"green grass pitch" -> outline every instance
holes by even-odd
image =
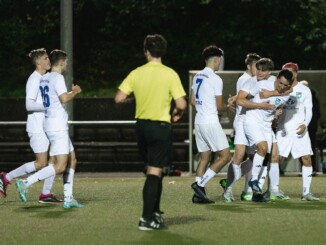
[[[280,177],[280,188],[292,198],[288,201],[284,201],[265,203],[241,202],[239,199],[244,183],[243,179],[233,187],[233,193],[237,200],[232,203],[222,203],[222,191],[218,183],[222,176],[217,176],[207,184],[207,195],[217,203],[210,205],[195,205],[190,202],[193,192],[190,186],[195,177],[165,177],[161,209],[165,212],[164,216],[168,229],[160,231],[139,231],[137,227],[142,207],[142,189],[144,181],[144,177],[97,176],[77,173],[74,185],[75,198],[86,206],[81,209],[64,210],[60,205],[44,205],[37,202],[42,183],[38,183],[29,189],[26,205],[19,200],[14,183],[8,186],[8,196],[5,200],[1,197],[0,214],[2,225],[0,232],[1,244],[170,244],[288,244],[325,244],[326,238],[326,180],[324,176],[313,177],[311,190],[315,195],[321,197],[321,202],[311,202],[301,201],[302,182],[300,177]],[[57,177],[53,190],[58,196],[62,196],[62,179]]]

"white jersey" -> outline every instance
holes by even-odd
[[[240,105],[236,105],[236,113],[233,124],[233,127],[235,131],[234,144],[249,145],[249,143],[244,131],[243,125],[245,114],[245,110]],[[246,72],[244,72],[239,78],[236,84],[236,94],[238,95],[240,91],[244,86],[252,77],[251,75],[250,75]]]
[[[40,87],[42,94],[43,99],[43,103],[46,109],[44,127],[45,132],[54,131],[59,131],[68,130],[68,115],[64,106],[60,101],[59,96],[67,92],[67,89],[63,75],[56,72],[52,72],[47,74],[41,78]]]
[[[253,77],[246,72],[244,72],[242,76],[240,76],[236,84],[236,93],[237,95],[242,88],[243,88],[245,83],[251,78]],[[236,107],[236,116],[240,116],[240,113],[242,109],[242,106],[238,105]]]
[[[37,103],[42,105],[43,103],[41,94],[39,88],[40,84],[41,74],[36,71],[34,71],[29,77],[26,84],[26,99],[31,99],[33,100]],[[40,133],[44,132],[43,128],[44,116],[44,112],[28,112],[27,122],[26,127],[26,131],[30,133]]]
[[[297,135],[296,131],[300,125],[304,124],[308,126],[311,120],[312,114],[312,97],[310,89],[306,86],[300,83],[293,87],[293,91],[290,95],[290,97],[288,101],[283,108],[284,113],[281,116],[279,121],[280,125],[279,130],[283,130],[283,134]]]
[[[289,96],[274,96],[264,99],[260,98],[259,91],[260,93],[261,89],[265,89],[271,91],[275,90],[275,80],[276,80],[275,76],[271,76],[266,80],[262,80],[258,82],[257,82],[250,88],[249,93],[253,96],[252,102],[259,103],[265,102],[267,101],[275,106],[274,110],[256,109],[248,109],[246,113],[247,116],[253,118],[262,122],[267,126],[271,126],[271,124],[275,116],[275,110],[278,108],[282,106],[286,103],[289,98]]]
[[[223,82],[221,78],[217,75],[214,72],[211,68],[205,67],[202,71],[198,72],[194,77],[192,87],[195,98],[195,104],[197,113],[195,119],[195,124],[207,124],[211,123],[218,122],[218,113],[216,101],[216,96],[222,96],[223,86]]]
[[[274,117],[274,110],[252,109],[246,109],[246,115],[244,121],[244,131],[247,138],[250,146],[256,145],[261,142],[266,141],[268,145],[267,153],[270,153],[272,148],[273,140],[273,134],[271,126],[271,122]],[[275,76],[271,76],[266,80],[257,81],[256,77],[254,77],[248,81],[245,85],[242,90],[255,97],[250,100],[256,103],[260,103],[264,101],[269,100],[271,104],[273,103],[277,107],[281,105],[279,98],[275,97],[271,97],[267,99],[261,99],[259,93],[261,89],[265,89],[271,91],[275,89]]]

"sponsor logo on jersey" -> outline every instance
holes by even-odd
[[[296,102],[296,100],[292,98],[290,98],[286,103],[287,106],[291,106],[295,104]]]

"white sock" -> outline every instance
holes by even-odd
[[[252,188],[248,185],[250,184],[248,184],[251,179],[252,175],[250,170],[245,176],[245,183],[244,192],[247,193],[252,192]]]
[[[56,172],[53,165],[49,165],[49,166],[43,168],[27,178],[28,179],[24,180],[25,185],[28,187],[32,185],[37,182],[52,176],[56,174]]]
[[[208,168],[203,176],[202,180],[198,183],[199,186],[204,187],[209,180],[213,178],[216,174],[212,169]]]
[[[260,188],[261,189],[262,189],[266,180],[267,174],[267,166],[263,166],[261,170],[261,172],[259,176],[259,179],[258,184]]]
[[[258,177],[262,168],[263,162],[265,157],[264,156],[260,156],[260,155],[256,153],[254,156],[253,161],[252,172],[252,176],[251,180],[258,180]]]
[[[64,201],[67,202],[71,202],[73,199],[73,183],[75,170],[71,168],[65,170],[63,177],[64,187]]]
[[[269,174],[270,184],[270,190],[271,192],[275,192],[279,191],[279,181],[280,177],[279,172],[279,164],[277,163],[271,163],[270,166]]]
[[[52,176],[45,179],[44,178],[44,182],[43,187],[42,194],[47,195],[51,193],[51,191],[55,177],[57,176],[55,175]],[[53,167],[53,163],[49,163],[48,165],[52,165]]]
[[[197,176],[196,175],[195,180],[198,184],[202,178],[203,177]]]
[[[6,175],[6,177],[10,183],[13,179],[14,179],[28,174],[36,171],[35,166],[35,161],[26,163],[19,167],[13,170]]]
[[[233,184],[241,178],[241,166],[233,163],[232,165],[234,176],[234,177],[233,181],[231,185]]]
[[[305,195],[309,193],[310,191],[310,187],[312,179],[312,174],[313,170],[312,166],[310,167],[302,166],[302,172],[303,188],[303,195]]]

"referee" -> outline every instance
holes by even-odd
[[[142,216],[139,221],[139,230],[155,230],[165,228],[165,225],[159,209],[162,190],[162,178],[163,168],[171,163],[172,150],[172,140],[171,121],[176,122],[181,118],[186,107],[187,103],[184,97],[186,94],[177,73],[172,69],[162,64],[162,58],[166,52],[167,46],[167,42],[163,36],[158,34],[147,35],[144,41],[144,53],[148,63],[133,70],[124,80],[121,84],[115,98],[115,103],[122,103],[128,101],[131,95],[135,96],[136,104],[136,111],[135,115],[136,121],[136,127],[138,142],[138,146],[141,154],[147,167],[146,179],[143,190],[143,211]],[[175,103],[175,107],[171,117],[170,112],[172,97]]]

